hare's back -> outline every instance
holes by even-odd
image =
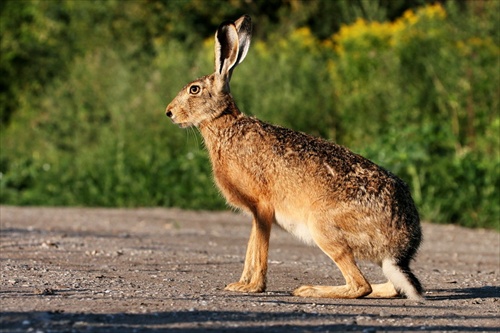
[[[286,183],[297,184],[297,191],[307,191],[304,186],[311,187],[320,196],[333,196],[335,200],[347,202],[354,205],[358,204],[371,206],[376,205],[389,206],[402,204],[407,205],[413,204],[407,185],[399,178],[385,169],[344,147],[329,141],[285,128],[277,126],[261,123],[261,127],[268,137],[268,141],[271,146],[272,156],[269,158],[279,165],[279,169],[283,171],[283,175],[294,180]]]
[[[395,177],[386,170],[367,159],[351,151],[347,148],[327,140],[278,126],[262,123],[262,128],[270,138],[269,141],[272,146],[274,157],[286,163],[292,167],[295,167],[316,165],[320,168],[326,170],[329,174],[337,176],[348,177],[356,176],[364,178],[391,178]]]

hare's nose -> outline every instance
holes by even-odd
[[[165,113],[167,117],[172,118],[173,116],[173,114],[171,110],[169,110],[168,106]]]

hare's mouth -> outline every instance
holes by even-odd
[[[195,125],[191,122],[178,122],[173,118],[175,117],[171,117],[171,119],[172,123],[180,127],[181,128],[186,128],[194,126]]]
[[[185,122],[181,123],[175,123],[181,128],[186,128],[193,127],[194,125],[193,123],[189,122]]]

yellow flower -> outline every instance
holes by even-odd
[[[444,19],[446,16],[446,12],[444,8],[438,3],[435,4],[423,7],[423,9],[419,10],[420,14],[429,18],[433,18]]]
[[[295,42],[300,45],[299,46],[307,48],[312,48],[316,46],[317,42],[311,31],[309,27],[303,27],[297,29],[291,34],[291,38],[290,39],[294,42]]]
[[[361,18],[359,18],[353,23],[349,25],[342,25],[337,33],[330,39],[330,43],[325,45],[333,49],[337,54],[341,56],[348,52],[352,52],[365,51],[369,49],[391,48],[399,44],[404,44],[413,38],[421,37],[422,33],[421,29],[415,28],[422,22],[439,22],[446,18],[446,10],[439,4],[435,4],[422,7],[415,11],[411,10],[407,10],[399,19],[393,22],[368,22]],[[439,34],[440,29],[436,28],[434,29],[424,28],[429,35],[434,35]],[[311,31],[301,31],[302,38],[310,38],[306,35]]]
[[[418,18],[412,10],[411,9],[406,11],[405,11],[403,15],[402,22],[404,22],[405,25],[410,25],[410,26],[415,24],[418,22]]]
[[[441,20],[446,18],[446,13],[445,9],[441,6],[438,2],[437,4],[430,5],[419,8],[415,13],[412,9],[408,10],[403,13],[402,18],[398,19],[394,24],[396,27],[400,28],[406,27],[410,27],[417,24],[424,19],[436,19]]]

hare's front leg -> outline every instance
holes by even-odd
[[[239,282],[232,283],[226,286],[225,290],[244,292],[263,292],[266,287],[266,281],[269,241],[272,223],[272,214],[255,214],[253,220],[252,229],[247,249],[243,272]]]

